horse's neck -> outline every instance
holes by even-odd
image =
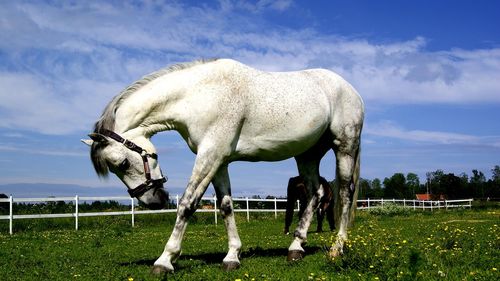
[[[127,100],[119,109],[116,114],[115,130],[133,136],[137,135],[150,136],[158,132],[162,131],[175,129],[173,117],[168,114],[175,101],[170,93],[175,93],[180,94],[180,92],[172,88],[173,84],[163,83],[160,81],[153,81],[152,85],[147,85],[131,96]]]
[[[191,102],[197,100],[195,95],[199,94],[199,90],[193,90],[201,81],[221,79],[220,71],[225,71],[225,66],[231,68],[236,64],[231,61],[220,61],[218,66],[213,63],[196,66],[182,71],[174,72],[158,78],[150,82],[127,99],[117,112],[115,129],[119,132],[130,132],[134,134],[140,134],[144,136],[150,136],[160,131],[175,130],[185,137],[185,129],[191,119],[196,112],[186,109],[192,109]],[[241,67],[238,63],[237,66]]]

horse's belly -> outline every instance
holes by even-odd
[[[309,147],[300,145],[294,146],[290,146],[290,144],[280,145],[275,145],[271,147],[267,147],[262,145],[258,146],[252,145],[242,145],[237,151],[232,161],[239,161],[237,160],[246,161],[281,161],[295,156],[305,151]]]
[[[307,132],[294,131],[294,128],[288,128],[290,130],[278,131],[268,134],[245,135],[241,135],[239,139],[236,147],[234,160],[255,161],[280,161],[299,155],[315,145],[323,134],[326,126],[320,126]]]

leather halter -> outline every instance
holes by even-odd
[[[157,154],[153,153],[147,153],[147,151],[139,146],[133,142],[129,140],[125,139],[116,133],[109,130],[104,129],[99,131],[99,133],[112,139],[123,144],[127,148],[135,152],[139,153],[142,159],[145,173],[146,181],[133,189],[128,189],[129,195],[133,198],[138,198],[151,189],[154,189],[154,194],[159,188],[163,188],[162,184],[168,181],[167,180],[162,173],[162,177],[158,179],[152,179],[149,165],[148,160],[148,156],[156,160],[158,158]]]

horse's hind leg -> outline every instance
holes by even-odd
[[[331,249],[329,254],[331,258],[335,258],[343,253],[343,249],[344,243],[347,239],[347,229],[352,222],[354,212],[357,193],[357,189],[359,174],[359,138],[353,138],[335,147],[336,163],[336,179],[338,183],[339,191],[339,201],[340,211],[339,209],[340,219],[338,222],[336,217],[336,221],[339,225],[339,230],[336,241]]]
[[[228,174],[227,166],[221,166],[212,181],[217,195],[217,199],[220,203],[220,210],[224,221],[228,236],[228,252],[226,256],[223,260],[223,264],[222,265],[224,270],[231,270],[239,268],[240,264],[239,257],[241,246],[241,241],[238,234],[234,216],[233,205],[231,194],[230,182]]]
[[[328,147],[324,145],[324,142],[321,142],[302,155],[296,157],[297,166],[300,174],[304,179],[308,192],[308,196],[309,202],[304,212],[294,233],[294,239],[289,248],[287,261],[300,260],[305,252],[301,245],[307,240],[307,233],[315,211],[323,194],[323,189],[319,189],[319,167],[320,161],[328,149]]]

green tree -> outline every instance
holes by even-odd
[[[499,165],[495,165],[495,167],[491,170],[493,175],[491,181],[488,182],[489,184],[487,195],[488,197],[493,198],[499,198],[500,196],[500,167]]]
[[[468,198],[472,197],[469,185],[469,178],[467,174],[466,173],[462,173],[459,175],[460,181],[460,187],[461,195],[460,193],[461,198]]]
[[[9,208],[9,203],[7,202],[1,202],[0,205],[0,211],[4,210],[8,210]],[[10,197],[8,196],[6,196],[8,195],[2,193],[1,195],[0,193],[0,198],[5,199]]]
[[[470,184],[473,191],[473,193],[475,197],[484,198],[485,196],[485,186],[486,178],[482,172],[475,169],[471,171],[473,174],[470,180]]]
[[[414,173],[408,173],[406,177],[407,195],[406,197],[409,198],[415,198],[415,194],[418,192],[420,185],[420,181],[418,175]]]
[[[492,175],[492,180],[497,183],[500,183],[500,167],[499,165],[495,165],[494,168],[491,169]]]
[[[403,173],[396,173],[390,178],[385,178],[383,183],[385,188],[384,193],[384,197],[389,198],[405,198],[406,192],[405,193],[406,185],[406,179]]]
[[[382,188],[381,180],[377,178],[376,178],[372,180],[371,187],[371,192],[369,196],[367,197],[372,198],[382,198],[384,195],[384,191]]]
[[[371,181],[366,179],[360,178],[358,199],[359,198],[362,199],[368,198],[367,195],[370,194],[371,186]]]
[[[453,174],[454,173],[450,173],[442,176],[441,175],[440,181],[440,185],[444,191],[444,194],[448,197],[446,198],[455,199],[462,198],[464,192],[461,189],[461,179]]]
[[[426,173],[427,179],[426,187],[429,194],[445,194],[446,190],[441,186],[441,179],[444,175],[444,171],[440,169],[437,170],[433,172],[430,172]]]

